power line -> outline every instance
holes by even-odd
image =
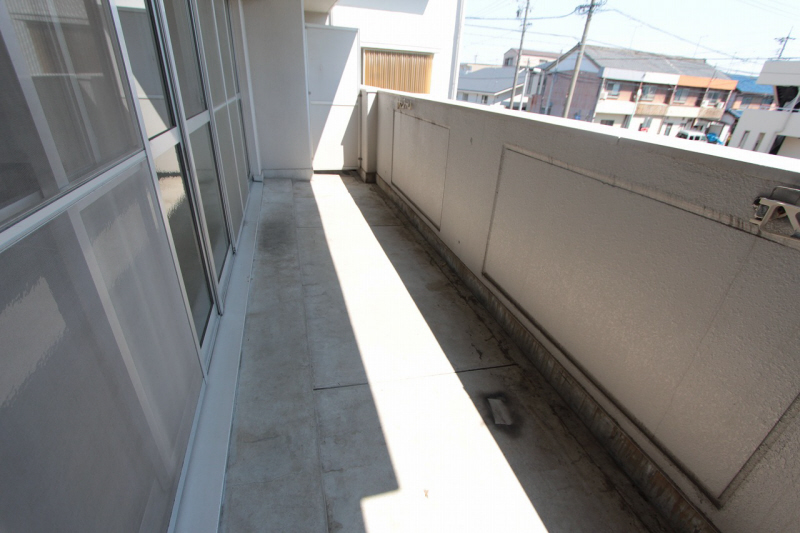
[[[478,28],[491,29],[501,31],[511,31],[520,32],[523,30],[514,28],[514,29],[494,27],[495,26],[487,26],[471,24],[465,24],[465,26],[473,27]],[[537,32],[528,30],[528,33],[540,35],[544,35],[549,36],[571,38],[569,39],[577,40],[576,36],[570,35],[549,33],[543,32]]]
[[[700,45],[693,41],[658,27],[636,18],[626,13],[614,8],[612,8],[604,11],[612,11],[638,23],[682,41],[716,53],[730,58],[734,58],[736,57],[726,53],[706,46]]]
[[[465,19],[472,20],[485,20],[508,21],[516,21],[520,19],[511,17],[487,17],[475,16],[469,17],[469,16]],[[566,18],[575,14],[577,8],[569,13],[562,15],[557,16],[535,17],[528,17],[528,20],[548,20]]]
[[[752,8],[757,9],[761,11],[765,11],[771,14],[780,16],[793,15],[797,14],[789,12],[788,8],[785,9],[760,2],[756,0],[735,0]]]
[[[638,52],[650,53],[668,59],[694,61],[699,62],[703,60],[729,60],[746,62],[751,61],[763,61],[774,59],[774,56],[741,56],[718,52],[712,49],[711,50],[723,55],[718,56],[707,56],[697,59],[684,56],[680,56],[660,54],[638,50],[594,39],[586,39],[590,42],[621,49],[637,51]],[[500,31],[504,31],[506,35],[512,32],[521,32],[521,29],[511,28],[513,29],[469,24],[465,24],[465,26],[495,30]],[[554,33],[530,31],[529,29],[528,33],[538,35],[578,40],[574,35],[558,34]],[[652,57],[623,57],[627,61],[649,61],[653,59]],[[785,57],[786,60],[798,60],[800,57]],[[490,37],[486,34],[477,34],[483,37]],[[497,39],[504,36],[498,35]]]

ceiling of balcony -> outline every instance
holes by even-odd
[[[323,12],[327,13],[333,7],[337,0],[306,0],[304,3],[304,9],[307,11],[319,12]]]

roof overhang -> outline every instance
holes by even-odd
[[[800,61],[767,61],[762,68],[762,70],[757,80],[757,84],[776,86],[800,86]]]
[[[726,80],[713,78],[692,76],[681,75],[678,84],[681,86],[692,87],[725,90],[731,90],[735,89],[738,82],[735,80]]]
[[[680,76],[675,74],[648,72],[606,67],[602,71],[601,76],[606,79],[637,82],[672,85],[677,85]]]

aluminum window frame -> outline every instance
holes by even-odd
[[[6,2],[0,2],[0,36],[6,48],[13,69],[24,96],[26,104],[46,157],[57,188],[52,195],[47,196],[48,187],[40,182],[42,198],[39,202],[29,201],[29,208],[18,212],[7,220],[0,222],[0,231],[10,228],[43,209],[49,214],[48,205],[68,195],[73,191],[106,174],[117,166],[123,164],[142,149],[141,144],[130,151],[94,168],[79,179],[70,182],[56,145],[55,139],[27,64],[13,25],[13,21]],[[124,97],[131,106],[138,103],[135,90],[120,73],[118,80],[125,92]],[[119,67],[123,62],[123,52],[121,40],[117,39],[117,49],[111,44],[111,51]],[[57,37],[62,48],[66,48],[60,24],[56,24]],[[144,124],[131,114],[133,127],[141,132]],[[119,37],[118,27],[112,15],[109,19],[109,29],[116,31]],[[48,12],[52,15],[55,9],[52,0],[47,0],[46,5]],[[86,114],[85,105],[81,110],[82,117]],[[93,143],[93,154],[96,160],[96,148]],[[69,55],[67,50],[63,50],[65,57]],[[109,6],[114,2],[108,1]],[[41,178],[36,176],[37,182]],[[0,249],[4,248],[0,242]]]
[[[619,97],[621,90],[621,82],[607,81],[606,84],[606,88],[607,98],[612,99],[616,99]]]
[[[673,103],[682,104],[686,103],[691,92],[689,88],[681,87],[683,88],[677,88],[674,93],[673,98]]]
[[[658,87],[655,85],[643,85],[641,90],[641,94],[640,99],[642,101],[649,102],[654,100],[656,95],[658,91]]]

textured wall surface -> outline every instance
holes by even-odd
[[[779,185],[799,186],[800,166],[792,160],[546,117],[523,115],[459,103],[446,103],[381,91],[378,100],[378,175],[398,189],[432,190],[443,180],[440,224],[429,224],[434,232],[529,328],[556,348],[554,354],[700,510],[723,530],[782,529],[798,519],[797,462],[800,429],[793,412],[800,387],[799,318],[794,309],[800,290],[800,251],[784,241],[758,234],[750,222],[752,200]],[[441,153],[429,149],[430,141],[414,129],[422,122],[449,131],[444,178],[406,169],[441,169]],[[430,222],[432,216],[412,197],[413,206]]]
[[[394,141],[399,153],[414,153],[415,157],[402,157],[394,161],[392,182],[436,227],[440,226],[445,183],[449,129],[402,114],[395,116],[394,133]]]

